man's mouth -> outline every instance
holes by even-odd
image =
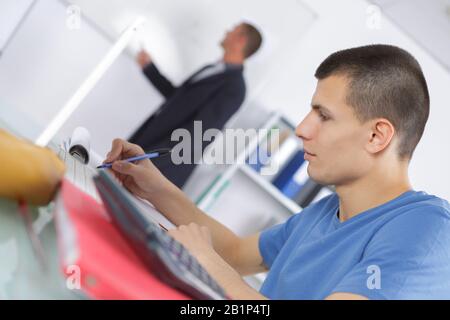
[[[305,149],[303,150],[305,154],[307,154],[311,156],[316,156],[316,154],[312,153]]]
[[[304,152],[304,158],[305,160],[309,160],[317,155],[310,152],[305,149],[303,150]]]

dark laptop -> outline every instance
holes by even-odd
[[[178,289],[195,299],[227,299],[225,292],[189,252],[184,246],[169,235],[158,225],[148,220],[134,204],[128,191],[121,186],[111,174],[106,171],[100,171],[98,176],[94,177],[94,182],[107,211],[115,225],[151,272],[161,280],[169,285]]]

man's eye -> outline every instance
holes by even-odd
[[[328,120],[328,117],[322,113],[320,112],[319,111],[319,116],[322,121],[324,121]]]

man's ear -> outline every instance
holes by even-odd
[[[395,133],[395,129],[391,122],[383,118],[379,118],[381,119],[376,119],[370,122],[370,137],[368,142],[366,145],[366,150],[373,154],[377,153],[387,148],[393,139]]]

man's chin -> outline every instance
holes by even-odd
[[[322,175],[321,176],[320,172],[316,172],[316,171],[311,169],[310,165],[308,165],[307,172],[309,177],[317,183],[323,185],[328,185],[330,181],[326,181]]]

